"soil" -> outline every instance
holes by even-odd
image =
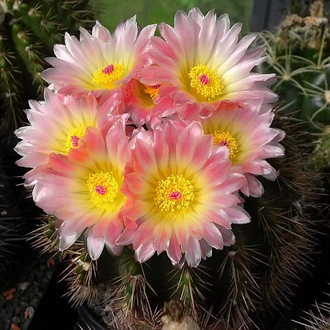
[[[30,256],[31,263],[19,269],[20,276],[15,277],[20,279],[14,283],[9,283],[1,285],[0,308],[0,330],[27,330],[43,296],[49,284],[56,267],[54,260],[46,256],[38,257],[37,253],[32,253],[34,257]]]

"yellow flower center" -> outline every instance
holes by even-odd
[[[199,65],[192,67],[188,75],[190,79],[190,86],[201,96],[208,101],[209,101],[221,95],[224,88],[220,77],[216,73],[215,71],[208,69],[205,65]]]
[[[115,87],[114,83],[119,80],[123,78],[125,70],[124,66],[120,64],[111,64],[101,69],[99,69],[93,74],[92,83],[99,85],[100,85],[104,88],[111,89]]]
[[[112,173],[108,172],[100,172],[90,174],[86,184],[89,190],[91,203],[96,207],[102,209],[106,211],[110,210],[114,210],[116,208],[116,204],[115,199],[119,191],[119,186]]]
[[[148,86],[150,85],[144,85],[144,91],[145,93],[150,95],[151,99],[154,100],[158,95],[159,90],[160,86],[161,85]]]
[[[156,188],[156,192],[155,203],[159,210],[164,214],[172,217],[176,214],[182,215],[185,211],[189,209],[191,203],[194,199],[194,188],[190,181],[185,179],[182,175],[172,175],[163,180],[159,180]]]
[[[81,137],[85,135],[86,126],[80,126],[70,130],[69,134],[68,134],[66,143],[64,147],[65,153],[63,154],[68,154],[69,150],[72,148],[77,148],[79,144],[79,139],[80,141]]]
[[[136,87],[137,87],[133,92],[134,94],[137,98],[139,102],[141,102],[145,109],[149,109],[150,110],[154,108],[155,104],[154,100],[158,95],[158,93],[160,85],[152,85],[154,86],[145,85],[140,82],[136,80]]]
[[[236,157],[238,152],[238,146],[235,138],[228,132],[227,131],[223,132],[219,130],[218,130],[213,133],[214,144],[220,144],[220,145],[228,147],[230,151],[230,155],[229,157],[232,162]]]

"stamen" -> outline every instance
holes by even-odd
[[[190,79],[190,87],[194,89],[189,91],[197,98],[201,101],[205,101],[205,100],[209,101],[222,95],[225,87],[222,83],[220,76],[214,71],[209,69],[203,65],[197,65],[192,67],[188,75]]]
[[[115,209],[117,204],[116,199],[119,191],[119,187],[117,182],[112,173],[108,172],[101,172],[90,174],[86,183],[90,194],[90,200],[93,205],[98,208],[106,211]]]
[[[71,129],[68,133],[66,143],[64,146],[64,150],[63,154],[68,154],[69,150],[72,148],[76,148],[79,146],[79,142],[80,140],[85,134],[86,127],[82,125]]]
[[[228,147],[230,151],[230,153],[229,157],[231,161],[234,161],[237,155],[238,151],[238,146],[236,140],[229,132],[217,130],[213,134],[214,144],[217,144]]]
[[[161,85],[155,85],[151,86],[147,85],[144,85],[144,92],[150,96],[153,101],[158,95],[159,89]]]
[[[99,69],[93,74],[92,83],[96,85],[99,89],[100,88],[112,89],[116,87],[115,82],[123,78],[124,76],[125,71],[125,67],[123,65],[119,64],[111,64],[103,68]]]
[[[163,180],[159,180],[155,192],[156,192],[155,203],[159,211],[163,213],[166,216],[172,217],[177,215],[180,216],[190,208],[190,204],[194,199],[194,188],[190,181],[185,179],[182,175],[172,175]]]

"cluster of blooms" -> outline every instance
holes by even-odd
[[[21,166],[32,168],[25,176],[25,184],[32,188],[34,202],[48,214],[55,216],[61,250],[68,249],[80,236],[84,237],[87,249],[92,259],[98,259],[105,246],[113,255],[119,255],[125,245],[132,246],[139,262],[144,262],[154,255],[165,251],[173,264],[196,266],[204,259],[212,255],[212,248],[220,249],[235,243],[231,225],[250,222],[249,214],[243,208],[241,195],[259,197],[263,194],[263,187],[255,176],[261,175],[271,180],[276,179],[277,171],[264,159],[282,156],[285,152],[279,143],[284,137],[283,132],[270,127],[273,117],[271,104],[277,96],[266,87],[273,82],[273,75],[252,73],[252,69],[264,60],[262,48],[249,48],[256,36],[248,35],[238,41],[241,24],[231,26],[227,14],[217,18],[213,11],[204,16],[196,7],[187,14],[180,11],[174,16],[174,28],[164,23],[159,26],[161,37],[153,36],[157,25],[149,25],[139,31],[135,17],[120,24],[112,34],[97,21],[90,35],[85,29],[80,29],[80,40],[66,33],[64,45],[55,45],[54,50],[56,57],[47,59],[52,66],[41,74],[49,84],[43,102],[31,101],[27,114],[30,125],[17,129],[16,134],[21,140],[15,150],[23,157],[17,162]]]

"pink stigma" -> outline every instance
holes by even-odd
[[[156,89],[160,88],[160,87],[159,83],[158,85],[153,85],[152,88]]]
[[[225,140],[223,140],[220,144],[221,146],[225,146],[228,147],[229,145],[227,141]]]
[[[112,73],[114,70],[114,66],[115,65],[111,64],[109,65],[102,70],[103,73],[108,74]]]
[[[76,135],[72,135],[74,136],[71,136],[72,146],[74,147],[78,147],[79,139],[80,141],[79,137],[76,136]]]
[[[170,193],[169,198],[173,200],[173,199],[176,200],[181,198],[181,193],[177,191],[173,191],[175,192]]]
[[[106,193],[106,188],[104,186],[100,185],[99,185],[95,187],[95,192],[101,195],[105,195]]]
[[[200,82],[204,85],[207,85],[210,81],[210,80],[206,74],[203,74],[199,76],[199,78]]]

